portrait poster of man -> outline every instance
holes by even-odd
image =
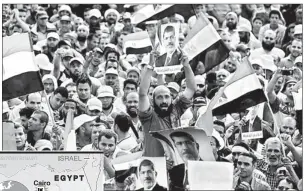
[[[116,171],[116,182],[123,183],[125,187],[131,190],[144,191],[142,190],[165,191],[168,189],[168,181],[166,167],[166,162],[165,157],[142,157],[131,162],[126,162],[119,164],[115,164],[114,167]]]
[[[161,131],[155,132],[151,132],[152,136],[158,139],[162,144],[166,153],[172,157],[173,157],[174,166],[184,163],[186,164],[188,160],[203,161],[215,161],[210,143],[210,137],[208,137],[203,129],[191,127],[185,128],[172,129]]]
[[[178,49],[179,45],[179,24],[175,23],[169,23],[171,24],[167,24],[161,25],[161,43],[162,49],[166,51],[158,57],[155,64],[155,71],[159,74],[170,74],[175,73],[180,71],[182,67],[180,64],[180,59],[182,52]]]

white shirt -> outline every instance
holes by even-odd
[[[136,140],[135,138],[131,136],[131,133],[127,138],[123,139],[120,141],[118,141],[117,146],[118,147],[122,150],[127,151],[129,151],[134,148],[138,145]]]
[[[99,151],[99,149],[97,149],[93,144],[89,144],[85,146],[80,150],[83,151]]]

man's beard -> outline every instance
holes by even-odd
[[[51,52],[55,52],[57,50],[57,46],[53,47],[48,47],[48,50]]]
[[[268,44],[263,41],[262,42],[262,46],[264,50],[270,51],[274,48],[275,44],[275,43]]]
[[[232,30],[236,29],[237,25],[237,23],[227,23],[226,26],[230,29],[228,30]]]
[[[116,20],[112,18],[109,18],[107,21],[108,24],[111,25],[115,24],[116,22]]]
[[[85,36],[78,36],[77,39],[77,41],[84,42],[86,41],[87,37]]]
[[[127,107],[127,113],[131,116],[129,117],[136,118],[138,116],[138,112],[137,108],[135,107]],[[134,108],[137,110],[134,111],[130,110],[133,108]]]
[[[104,110],[109,110],[112,106],[114,104],[110,104],[109,106],[101,108]]]
[[[153,101],[154,103],[153,102],[154,106],[154,110],[158,115],[158,116],[163,118],[169,116],[170,116],[170,115],[173,110],[173,105],[172,103],[169,105],[167,110],[165,111],[160,109],[160,107],[156,105],[155,101]]]
[[[249,43],[250,39],[246,33],[243,37],[240,37],[240,42],[247,44]]]

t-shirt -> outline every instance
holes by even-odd
[[[125,151],[129,151],[134,148],[138,145],[136,139],[130,135],[128,137],[120,141],[118,141],[117,146],[118,147],[123,150]]]
[[[157,114],[152,106],[146,111],[144,112],[139,112],[139,118],[143,126],[144,140],[144,156],[151,156],[153,157],[164,156],[164,151],[162,146],[160,142],[149,134],[150,131],[156,131],[176,128],[181,126],[181,123],[180,118],[186,110],[187,110],[191,103],[191,100],[187,99],[182,93],[178,98],[174,100],[173,105],[173,109],[170,115],[170,116],[165,117],[161,117]]]

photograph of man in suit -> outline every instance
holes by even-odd
[[[180,51],[176,48],[178,48],[178,37],[176,33],[176,29],[174,25],[168,25],[164,30],[162,36],[162,45],[164,48],[166,52],[166,53],[162,55],[158,58],[157,59],[156,63],[156,67],[169,66],[176,65],[180,64],[179,59],[181,55]]]
[[[162,186],[158,184],[156,179],[157,177],[157,171],[155,170],[155,166],[153,162],[151,160],[145,159],[140,164],[138,169],[139,171],[139,178],[141,183],[144,187],[140,189],[136,190],[139,191],[149,190],[156,191],[167,191],[167,189]]]
[[[172,133],[171,132],[170,136],[178,152],[178,153],[184,162],[185,163],[175,166],[169,170],[169,175],[171,184],[170,185],[170,190],[179,190],[177,191],[185,190],[186,186],[188,185],[187,168],[186,168],[188,159],[189,160],[194,161],[204,161],[200,158],[199,151],[199,145],[195,140],[191,134],[181,131],[176,131]]]

